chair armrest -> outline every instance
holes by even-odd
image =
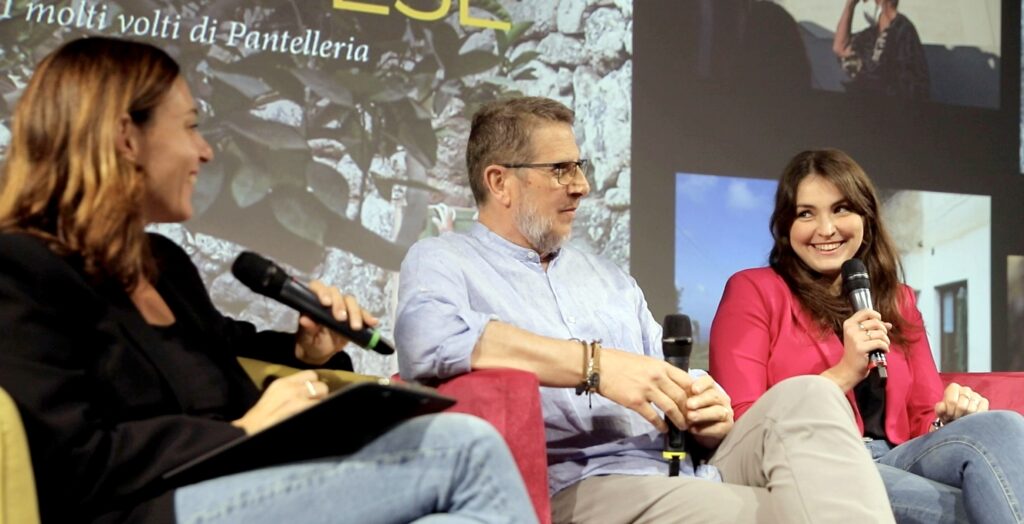
[[[448,411],[471,414],[484,419],[491,423],[505,439],[518,466],[539,519],[544,524],[550,523],[550,506],[545,435],[540,403],[539,384],[535,375],[525,371],[507,369],[477,370],[448,380],[439,385],[438,390],[443,394],[456,398],[459,402]]]
[[[990,403],[990,409],[997,409],[1012,410],[1024,414],[1024,376],[1024,372],[989,372],[985,373],[940,373],[940,377],[944,385],[954,382],[977,391],[988,399]]]
[[[39,523],[39,517],[33,470],[28,443],[18,409],[12,398],[0,387],[0,524],[13,523]]]

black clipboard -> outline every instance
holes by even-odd
[[[385,378],[378,382],[358,382],[332,392],[320,402],[259,432],[230,441],[163,474],[163,480],[175,486],[182,486],[209,479],[264,467],[319,458],[341,456],[351,454],[402,421],[420,415],[439,412],[453,405],[456,401],[429,388],[414,385],[392,384]]]

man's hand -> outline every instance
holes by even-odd
[[[318,324],[307,316],[302,315],[299,319],[299,328],[296,339],[295,355],[298,359],[308,364],[319,365],[326,362],[337,353],[341,352],[348,339],[336,332]],[[377,325],[378,320],[360,307],[354,296],[344,295],[335,287],[330,287],[318,281],[312,281],[308,287],[318,296],[322,305],[331,308],[333,317],[340,322],[347,321],[350,327],[357,331],[363,329],[364,324],[372,327]]]
[[[601,352],[601,376],[599,394],[619,404],[640,414],[661,432],[668,431],[667,424],[652,406],[657,406],[680,430],[688,427],[684,409],[690,388],[694,382],[688,373],[663,361],[614,349],[604,348]]]
[[[690,387],[684,410],[685,417],[688,423],[690,433],[693,434],[698,443],[709,449],[715,449],[733,427],[734,423],[734,413],[731,407],[731,399],[721,388],[717,387],[711,376],[705,375],[694,381]]]

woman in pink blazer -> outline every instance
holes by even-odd
[[[847,395],[851,408],[851,421],[857,424],[884,480],[898,522],[960,522],[991,523],[1024,522],[1024,418],[1014,412],[988,410],[988,400],[970,388],[952,384],[943,390],[911,288],[901,284],[899,256],[880,218],[880,208],[875,189],[860,166],[840,150],[803,151],[791,160],[782,175],[770,224],[775,243],[769,257],[771,267],[745,270],[730,277],[710,332],[710,372],[729,393],[737,420],[769,387],[789,377],[816,373],[833,380]],[[875,310],[854,311],[842,289],[841,265],[855,256],[867,266]],[[867,356],[876,349],[886,353],[888,379],[882,379]]]

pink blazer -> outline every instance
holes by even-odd
[[[710,342],[710,372],[731,397],[737,419],[771,386],[789,377],[821,373],[839,361],[844,351],[841,339],[830,332],[822,339],[818,338],[814,321],[799,303],[781,277],[770,268],[741,270],[729,279],[711,329]],[[918,340],[906,346],[892,346],[887,356],[889,377],[886,386],[885,430],[890,441],[898,444],[926,432],[935,416],[933,405],[941,399],[943,389],[926,336],[922,333]],[[901,311],[909,323],[923,324],[911,288],[904,287],[905,305]],[[859,429],[863,434],[863,423],[851,389],[846,395],[853,409]]]

